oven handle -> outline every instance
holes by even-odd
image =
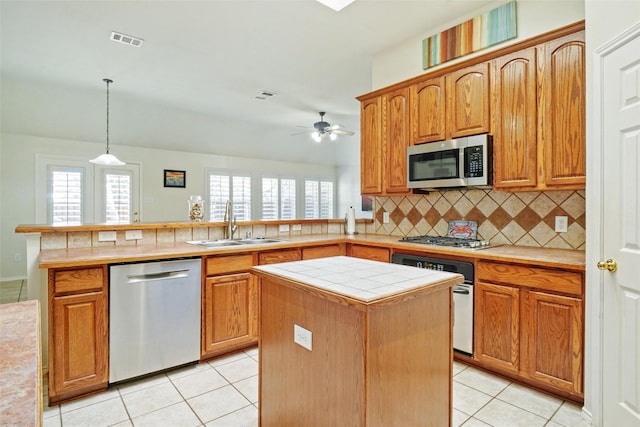
[[[469,289],[465,287],[459,286],[455,286],[453,289],[453,293],[469,295],[470,293]]]

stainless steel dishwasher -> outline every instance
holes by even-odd
[[[201,271],[200,258],[112,265],[110,269],[110,287],[109,310],[110,316],[109,349],[109,382],[113,383],[193,362],[198,360],[200,355]]]

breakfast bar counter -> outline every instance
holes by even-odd
[[[452,286],[464,282],[461,275],[341,256],[259,266],[252,269],[260,281],[259,413],[261,426],[325,426],[329,425],[372,426],[406,425],[419,426],[449,426],[451,421],[452,381]]]

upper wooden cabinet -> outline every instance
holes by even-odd
[[[427,142],[439,141],[445,139],[445,80],[443,76],[430,78],[412,85],[410,89],[410,103],[411,145],[414,145]]]
[[[494,77],[493,91],[495,124],[493,129],[494,141],[494,188],[525,187],[535,187],[537,183],[537,117],[536,48],[530,48],[504,56],[494,60]]]
[[[585,56],[584,32],[583,31],[497,58],[493,62],[495,76],[492,89],[494,106],[494,187],[498,189],[523,190],[568,189],[581,189],[585,187],[586,177],[585,100]]]
[[[544,157],[544,183],[546,187],[559,188],[584,188],[586,183],[586,92],[584,31],[548,42],[538,48],[538,57],[540,88],[540,112],[539,131],[542,137]]]
[[[370,99],[361,102],[361,190],[362,194],[380,194],[382,191],[382,162],[384,158],[383,147],[382,124],[382,101],[380,96]]]
[[[397,193],[407,193],[407,148],[409,145],[409,132],[410,128],[409,119],[409,88],[401,88],[383,96],[382,98],[383,106],[383,122],[384,136],[383,143],[385,156],[382,163],[384,171],[384,190],[386,194]]]
[[[490,101],[489,97],[490,71],[489,63],[481,63],[454,71],[446,75],[446,120],[447,124],[446,131],[447,139],[490,132]]]

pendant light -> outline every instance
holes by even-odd
[[[102,165],[116,166],[125,165],[126,163],[121,161],[114,155],[110,154],[109,139],[109,84],[114,82],[111,80],[106,78],[102,80],[107,84],[107,94],[106,135],[106,153],[100,155],[94,159],[90,160],[91,163]]]

